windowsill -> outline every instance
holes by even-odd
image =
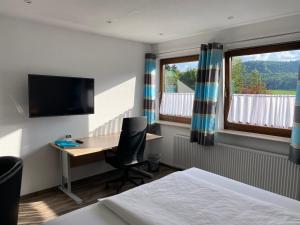
[[[259,139],[264,140],[279,142],[284,143],[290,143],[291,141],[291,139],[286,137],[282,137],[269,135],[254,133],[241,131],[229,130],[220,130],[216,132],[222,134],[227,134],[232,135],[246,137]]]
[[[174,122],[159,120],[155,122],[158,124],[169,126],[171,126],[185,128],[189,128],[192,126],[189,124]]]
[[[258,139],[263,140],[272,141],[276,142],[287,143],[287,144],[291,142],[291,139],[286,137],[282,137],[269,135],[255,133],[240,131],[232,130],[228,130],[222,129],[224,130],[219,130],[215,132],[218,134],[225,134],[243,137]],[[190,129],[192,125],[188,124],[180,123],[167,121],[159,120],[155,122],[158,124],[169,126],[184,128],[186,128]]]

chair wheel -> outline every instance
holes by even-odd
[[[109,186],[106,182],[105,187],[106,190],[107,188],[108,190]]]
[[[141,184],[145,184],[144,180],[142,178],[141,183]]]

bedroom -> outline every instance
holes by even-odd
[[[104,182],[119,173],[105,161],[103,154],[83,158],[91,162],[85,164],[78,159],[75,163],[84,164],[71,169],[75,193],[84,200],[90,199],[79,205],[57,188],[61,182],[60,153],[48,144],[69,135],[76,139],[109,135],[120,132],[123,118],[141,116],[146,112],[151,124],[149,131],[163,137],[147,143],[144,156],[160,162],[160,171],[153,173],[156,178],[184,169],[195,167],[203,171],[200,176],[205,177],[205,171],[224,176],[215,178],[215,182],[226,177],[237,181],[251,186],[264,190],[288,197],[287,204],[297,208],[289,199],[300,200],[300,167],[287,158],[297,158],[298,134],[294,132],[295,140],[291,143],[292,128],[296,128],[296,86],[298,73],[292,62],[299,63],[300,35],[300,2],[295,0],[281,1],[259,1],[217,1],[136,0],[120,1],[40,1],[2,0],[0,9],[0,156],[14,156],[22,159],[23,163],[19,217],[19,224],[41,224],[57,217],[66,220],[61,215],[96,202],[103,196]],[[28,74],[52,75],[65,78],[76,77],[94,79],[94,112],[89,114],[30,118],[28,83]],[[222,46],[222,56],[219,60],[219,72],[213,74],[218,77],[213,118],[214,128],[209,142],[214,141],[214,147],[190,142],[192,117],[196,118],[198,112],[193,112],[195,85],[187,88],[190,84],[182,74],[191,69],[194,84],[198,67],[201,44],[219,43],[210,47]],[[144,93],[146,68],[145,63],[154,68],[151,93],[150,106],[144,107],[144,99],[149,100],[148,93]],[[242,87],[234,91],[232,86],[239,87],[237,78],[233,79],[232,71],[236,68],[230,62],[236,59],[243,61],[236,65],[244,68]],[[252,74],[257,70],[260,75],[255,87],[262,85],[260,92],[248,93]],[[182,106],[174,109],[174,104],[168,97],[184,95],[188,101],[181,101],[180,97],[175,98]],[[281,80],[263,71],[261,67],[276,71]],[[248,106],[252,106],[257,104],[255,117],[252,113]],[[167,85],[165,75],[177,82]],[[267,104],[255,99],[264,94]],[[270,113],[276,106],[282,109],[276,113]],[[146,53],[151,53],[151,60],[145,60]],[[113,186],[107,190],[112,194],[116,190]],[[273,108],[267,105],[279,101]],[[196,123],[192,130],[198,129],[200,125]],[[241,97],[253,94],[254,98]],[[174,64],[175,70],[167,69]],[[205,107],[199,106],[200,113]],[[152,179],[146,178],[146,183]]]

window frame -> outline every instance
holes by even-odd
[[[226,51],[224,55],[225,61],[225,79],[224,102],[224,129],[234,130],[241,131],[256,133],[286,137],[291,137],[291,129],[275,128],[260,126],[244,124],[232,123],[227,120],[230,108],[231,98],[230,99],[231,88],[230,90],[231,84],[231,58],[237,56],[259,54],[264,53],[268,53],[284,51],[296,50],[300,50],[300,41],[296,41],[298,42],[293,42],[283,43],[268,45],[251,47],[239,49],[230,50]]]
[[[183,56],[179,57],[167,58],[160,59],[160,88],[159,107],[160,107],[162,96],[165,87],[164,86],[164,83],[165,85],[164,78],[163,69],[166,64],[170,64],[183,63],[187,62],[198,61],[199,59],[199,54],[194,54],[196,55],[191,55]],[[159,120],[188,124],[191,124],[191,118],[185,117],[172,116],[168,115],[163,115],[159,113]]]

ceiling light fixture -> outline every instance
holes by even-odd
[[[111,24],[112,22],[112,20],[111,19],[107,19],[106,22],[106,23]]]
[[[30,0],[25,0],[23,1],[27,4],[31,4],[33,2]]]
[[[227,19],[230,20],[234,19],[234,16],[228,16]]]
[[[163,33],[159,33],[160,36],[163,36]]]

